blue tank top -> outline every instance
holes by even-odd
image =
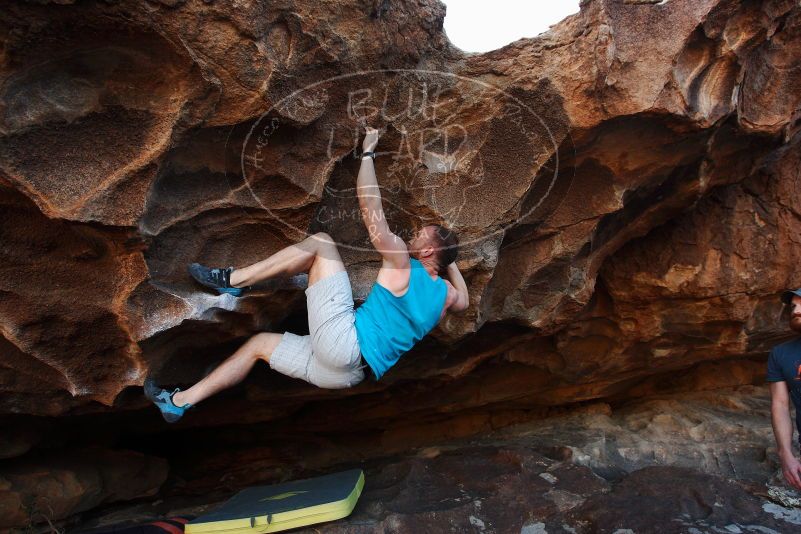
[[[411,268],[408,289],[401,297],[397,297],[376,281],[364,303],[355,310],[355,325],[361,353],[377,379],[396,363],[401,355],[409,350],[438,323],[447,296],[447,286],[442,278],[432,279],[420,261],[410,257]]]

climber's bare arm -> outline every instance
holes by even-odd
[[[448,294],[446,298],[446,304],[445,309],[454,312],[462,312],[468,308],[469,304],[469,295],[467,286],[455,262],[447,266],[447,275]]]
[[[383,211],[380,190],[378,185],[372,158],[366,157],[361,160],[361,164],[357,180],[357,193],[362,219],[367,229],[370,240],[373,245],[381,254],[383,258],[383,267],[405,268],[410,265],[408,249],[403,239],[391,232]],[[363,151],[372,151],[377,146],[379,131],[368,127],[363,144]]]
[[[788,388],[785,381],[770,383],[771,403],[771,416],[775,439],[784,477],[787,482],[796,489],[801,489],[801,462],[793,455],[792,442],[793,431],[789,405],[790,401]]]

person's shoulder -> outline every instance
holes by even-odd
[[[801,336],[800,336],[774,346],[770,351],[777,356],[781,356],[788,353],[798,354],[801,350]]]

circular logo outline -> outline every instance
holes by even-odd
[[[359,76],[392,73],[417,73],[448,77],[473,83],[496,92],[510,99],[530,113],[544,129],[554,149],[547,161],[554,160],[554,171],[552,177],[540,199],[524,213],[520,214],[508,223],[499,225],[495,230],[478,238],[465,242],[460,242],[455,246],[460,247],[489,239],[514,227],[540,207],[551,194],[559,178],[561,157],[559,151],[559,146],[551,130],[541,117],[519,98],[488,82],[448,72],[424,69],[402,69],[379,69],[359,71],[342,74],[312,83],[294,91],[282,98],[258,117],[248,131],[243,141],[239,162],[242,179],[250,195],[262,209],[286,227],[308,237],[310,234],[308,230],[301,229],[286,221],[263,203],[251,186],[246,167],[246,153],[248,145],[256,129],[268,115],[299,94],[321,85],[338,80],[352,78]],[[378,250],[373,247],[369,248],[345,243],[336,244],[354,250],[372,252]],[[539,171],[546,163],[542,163],[534,174],[527,193],[531,191]],[[568,129],[564,139],[573,139]],[[555,205],[554,210],[564,201],[564,197]],[[448,246],[436,248],[436,250],[451,248]],[[566,190],[570,189],[572,182],[571,178]],[[322,189],[327,190],[329,184],[324,184]],[[279,119],[274,117],[271,124]],[[276,126],[269,135],[275,132]]]

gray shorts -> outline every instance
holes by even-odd
[[[304,380],[321,388],[338,389],[354,386],[365,378],[364,367],[361,363],[360,352],[355,326],[355,313],[351,285],[346,271],[340,271],[319,280],[306,289],[309,328],[310,334],[302,336],[287,332],[283,334],[282,339],[269,358],[270,367],[286,375]]]

